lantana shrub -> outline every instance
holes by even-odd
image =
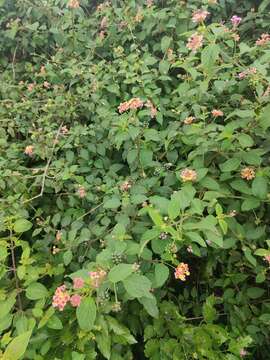
[[[83,360],[100,359],[123,360],[139,359],[164,360],[206,359],[210,360],[269,359],[269,287],[270,242],[269,238],[270,116],[269,62],[270,58],[270,2],[266,0],[161,0],[98,1],[86,0],[0,0],[1,33],[0,132],[1,237],[0,242],[0,358],[6,360]]]

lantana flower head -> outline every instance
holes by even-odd
[[[203,35],[197,34],[199,33],[193,33],[188,40],[187,47],[187,48],[193,52],[195,52],[200,48],[202,47],[203,43]]]
[[[223,111],[222,111],[218,109],[213,109],[211,112],[213,117],[222,117],[224,115]]]
[[[70,301],[70,302],[73,307],[77,307],[80,306],[81,300],[81,296],[77,294],[75,294],[71,296]]]
[[[238,75],[238,78],[241,80],[245,78],[250,75],[253,75],[257,73],[257,69],[254,67],[252,67],[248,69],[243,71],[244,72],[240,72]]]
[[[86,195],[87,194],[85,188],[82,186],[80,186],[77,191],[78,194],[80,198],[84,198]]]
[[[92,282],[92,285],[96,288],[98,288],[99,287],[101,283],[104,279],[107,274],[107,272],[103,270],[99,270],[97,271],[93,271],[89,272],[89,275]]]
[[[186,168],[181,171],[180,176],[183,182],[192,181],[196,181],[197,177],[197,172],[194,170]]]
[[[149,100],[147,100],[145,104],[146,107],[150,109],[150,114],[151,118],[155,118],[157,114],[157,110],[153,103]]]
[[[256,44],[258,46],[263,46],[269,43],[270,43],[270,34],[266,33],[264,33],[259,37],[261,38],[257,39]]]
[[[192,21],[195,23],[199,23],[203,22],[210,13],[206,10],[200,9],[195,11],[194,11],[192,15]]]
[[[76,278],[74,278],[73,281],[73,288],[76,289],[81,289],[84,285],[84,280],[82,278],[78,277]]]
[[[77,0],[69,0],[68,4],[67,6],[72,9],[76,9],[80,7],[80,2]]]
[[[186,280],[186,276],[189,276],[190,274],[190,273],[189,269],[188,264],[181,262],[177,267],[174,274],[176,279],[181,279],[179,280],[184,281]]]
[[[193,123],[195,121],[195,117],[194,116],[190,116],[186,118],[185,118],[183,122],[184,122],[185,125],[189,125]]]
[[[61,286],[57,288],[53,297],[53,299],[52,306],[59,309],[61,311],[63,311],[66,305],[70,299],[70,296],[66,290],[66,286],[64,285]]]
[[[255,178],[255,170],[251,167],[247,167],[241,170],[241,176],[242,178],[247,180],[251,180]]]
[[[29,145],[25,147],[24,154],[25,154],[29,156],[33,156],[34,151],[34,147],[33,145]]]
[[[266,255],[265,257],[264,255],[264,259],[267,263],[268,261],[269,267],[270,265],[270,255]]]
[[[242,18],[236,15],[234,15],[233,17],[232,15],[231,22],[232,24],[235,29],[238,25],[239,25],[242,20]]]
[[[133,98],[128,101],[121,103],[118,108],[120,114],[127,111],[131,109],[131,110],[135,110],[143,107],[144,106],[144,102],[139,98]]]

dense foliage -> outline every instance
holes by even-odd
[[[131,0],[100,3],[86,0],[0,0],[1,37],[0,140],[1,237],[0,242],[0,357],[5,360],[30,359],[38,360],[145,359],[155,360],[224,359],[269,359],[269,331],[270,319],[269,288],[270,242],[269,238],[270,116],[269,62],[270,58],[270,0]]]

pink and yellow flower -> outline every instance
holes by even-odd
[[[73,288],[76,289],[81,289],[84,285],[84,280],[82,278],[78,277],[79,278],[74,278],[73,281]]]
[[[242,178],[247,180],[251,180],[255,178],[255,171],[254,169],[250,167],[247,167],[241,170],[241,176]]]
[[[176,279],[181,279],[179,280],[184,281],[186,280],[186,276],[189,276],[190,274],[190,273],[189,269],[188,264],[181,262],[177,267],[174,274]]]
[[[63,311],[67,303],[70,299],[70,296],[66,290],[66,286],[64,285],[61,286],[57,288],[53,297],[53,299],[52,306],[59,309],[61,311]]]
[[[188,49],[195,53],[198,49],[202,47],[203,43],[203,35],[197,34],[199,33],[195,33],[191,35],[191,36],[188,40],[188,41],[187,45],[186,45]]]
[[[194,170],[186,168],[187,169],[185,169],[181,171],[180,176],[183,182],[192,181],[196,181],[197,177],[197,172]]]
[[[194,11],[192,15],[192,21],[195,23],[199,23],[203,22],[210,13],[206,10],[200,9],[195,11]]]

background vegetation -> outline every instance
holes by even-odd
[[[0,189],[1,193],[0,224],[1,229],[0,250],[0,355],[3,360],[32,359],[38,360],[145,359],[155,360],[226,359],[269,359],[269,329],[270,319],[269,286],[270,242],[269,238],[270,110],[269,63],[270,59],[269,0],[188,0],[108,1],[103,4],[89,0],[0,0],[0,70]],[[195,12],[202,9],[209,13]]]

